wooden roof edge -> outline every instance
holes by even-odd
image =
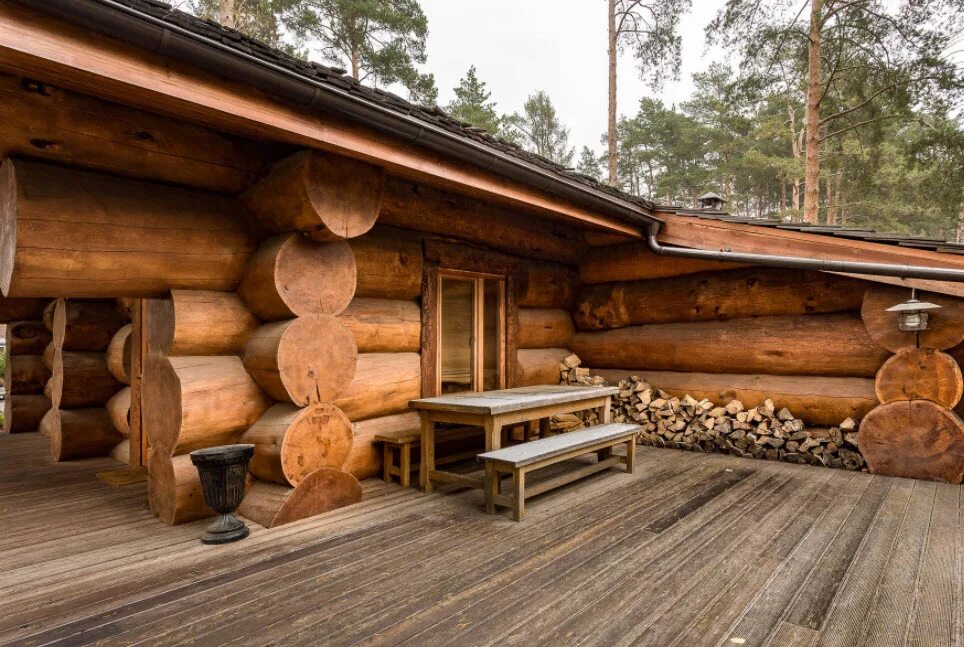
[[[81,27],[14,3],[0,3],[0,69],[58,84],[63,87],[147,111],[183,119],[247,137],[319,149],[378,164],[398,176],[519,208],[535,215],[571,222],[587,229],[618,234],[633,238],[642,238],[643,220],[651,217],[645,205],[635,205],[640,222],[607,212],[603,203],[590,208],[491,171],[482,170],[340,118],[321,114],[310,106],[291,104],[240,82],[232,81],[117,40],[109,39]]]

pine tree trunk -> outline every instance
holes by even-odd
[[[779,211],[782,212],[786,209],[787,205],[787,190],[785,177],[779,177],[781,194],[780,203],[780,207]]]
[[[608,76],[609,80],[608,99],[608,181],[611,186],[617,186],[617,143],[616,138],[617,132],[617,45],[616,22],[616,0],[609,0],[608,21],[609,46],[608,51],[609,60]]]
[[[820,141],[819,134],[820,119],[821,49],[821,16],[822,0],[811,0],[811,11],[809,35],[806,114],[806,153],[804,211],[804,221],[813,224],[818,223],[820,189],[819,184],[820,167],[819,152]]]
[[[960,243],[964,242],[964,202],[962,202],[959,212],[955,242]]]
[[[218,11],[218,20],[223,27],[236,28],[235,11],[235,0],[219,0]]]

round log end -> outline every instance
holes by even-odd
[[[116,380],[124,384],[130,384],[131,348],[131,340],[132,324],[127,324],[119,329],[111,339],[107,351],[107,358],[109,370]]]
[[[949,409],[928,400],[890,402],[875,408],[862,421],[858,435],[858,446],[872,473],[885,475],[940,481],[959,485],[964,475],[964,421]]]
[[[898,313],[887,312],[887,308],[906,301],[911,295],[911,289],[885,285],[874,285],[866,291],[861,310],[861,317],[870,336],[881,346],[895,353],[906,348],[922,347],[943,350],[956,346],[964,340],[964,300],[935,293],[921,292],[917,295],[920,300],[934,303],[943,307],[929,313],[927,330],[919,332],[906,332],[898,330]]]
[[[877,374],[875,382],[876,394],[881,403],[910,400],[928,400],[949,408],[954,408],[961,399],[964,388],[964,381],[961,370],[954,358],[943,352],[928,348],[909,348],[902,350],[886,361]]]
[[[303,480],[286,499],[274,517],[271,528],[360,502],[362,498],[362,490],[359,482],[354,476],[338,469],[325,467],[314,471]]]

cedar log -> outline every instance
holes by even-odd
[[[512,386],[525,386],[545,384],[559,384],[561,376],[560,365],[565,358],[572,354],[569,350],[562,348],[549,348],[547,349],[527,349],[519,350],[517,354],[517,372]]]
[[[574,333],[573,319],[567,310],[559,309],[543,309],[521,308],[518,311],[518,347],[524,349],[553,348],[559,348],[568,346]]]
[[[631,243],[590,249],[580,267],[580,278],[584,284],[593,284],[653,279],[705,272],[730,270],[749,266],[744,264],[700,260],[656,255],[645,243]]]
[[[42,321],[17,321],[7,324],[6,340],[8,351],[13,355],[40,355],[44,353],[46,347],[52,340],[52,335]]]
[[[56,350],[54,354],[53,369],[44,391],[54,407],[60,409],[72,409],[104,405],[123,385],[114,378],[107,365],[105,353],[65,351]]]
[[[351,450],[342,469],[350,473],[360,480],[380,476],[382,472],[382,454],[381,447],[373,442],[373,437],[377,434],[391,433],[400,431],[415,430],[420,429],[420,418],[417,412],[411,411],[403,413],[374,418],[353,423],[354,439]]]
[[[131,387],[125,387],[119,391],[106,403],[105,407],[112,422],[115,428],[122,436],[127,437],[130,435],[130,419]]]
[[[358,357],[353,381],[334,402],[352,421],[356,421],[385,416],[406,411],[410,401],[421,397],[421,365],[419,353],[360,353]]]
[[[415,301],[420,297],[424,258],[421,242],[409,236],[388,234],[380,230],[365,236],[348,241],[354,256],[357,273],[356,297],[366,297]]]
[[[420,348],[421,322],[421,310],[417,302],[383,299],[355,298],[338,318],[348,329],[354,337],[359,352],[418,352]]]
[[[964,381],[961,370],[954,358],[947,354],[932,348],[907,348],[900,351],[885,362],[877,374],[875,384],[876,394],[881,403],[911,400],[929,400],[948,408],[953,408],[960,402],[964,388]]]
[[[931,302],[943,307],[928,312],[928,329],[920,332],[906,332],[898,330],[898,313],[887,312],[887,308],[902,303],[910,298],[911,290],[895,286],[875,285],[867,289],[861,311],[862,319],[870,336],[881,346],[895,353],[906,348],[932,348],[943,350],[955,347],[964,341],[964,300],[957,298],[930,292],[918,292],[918,300]]]
[[[238,357],[230,356],[178,357],[168,358],[157,354],[149,354],[146,359],[142,409],[143,429],[148,433],[154,453],[183,454],[195,449],[236,442],[239,436],[260,417],[270,405],[270,401],[248,374]]]
[[[130,439],[125,438],[112,449],[109,455],[113,459],[121,463],[128,464],[130,463]]]
[[[49,303],[49,299],[37,298],[18,298],[4,297],[0,296],[0,323],[8,323],[16,321],[41,321],[43,318],[43,313],[46,307]]]
[[[312,472],[294,488],[265,481],[257,481],[252,485],[238,510],[241,515],[267,528],[271,528],[302,519],[307,518],[362,501],[362,491],[357,479],[352,475],[335,468],[324,467]]]
[[[52,460],[58,462],[77,459],[108,456],[112,449],[124,439],[115,428],[106,410],[102,407],[83,409],[61,410],[59,414],[60,423],[51,431],[50,446]]]
[[[21,433],[37,431],[44,416],[50,409],[51,405],[49,400],[44,394],[28,395],[12,394],[8,392],[4,404],[4,433]]]
[[[42,417],[38,426],[38,431],[49,439],[55,432],[59,433],[60,418],[61,410],[50,407]]]
[[[379,214],[384,184],[384,172],[378,167],[353,159],[307,150],[296,153],[274,165],[266,176],[248,190],[242,198],[247,208],[256,215],[267,230],[273,233],[301,231],[317,241],[327,242],[351,238],[364,234],[373,226]]]
[[[255,381],[275,400],[303,406],[312,403],[332,401],[350,384],[354,376],[356,359],[358,354],[354,339],[348,329],[336,318],[329,315],[310,315],[286,321],[270,323],[260,327],[251,335],[244,349],[244,365]]]
[[[871,472],[884,475],[940,481],[960,485],[964,476],[964,422],[953,411],[927,400],[893,402],[879,406],[867,415],[860,426],[857,438],[859,448]]]
[[[259,479],[286,485],[296,486],[313,471],[323,467],[342,468],[354,441],[351,423],[339,409],[329,404],[315,404],[303,409],[283,402],[270,407],[242,436],[241,442],[255,444],[254,454],[248,469]]]
[[[111,339],[107,351],[107,357],[108,367],[113,376],[120,382],[127,385],[130,385],[131,357],[131,340],[132,324],[127,324],[118,330]]]
[[[247,265],[238,293],[249,309],[262,320],[273,321],[311,314],[323,314],[336,315],[342,312],[355,294],[356,278],[355,260],[351,247],[345,242],[322,243],[310,240],[298,233],[288,233],[268,239],[252,256]]]
[[[52,334],[55,347],[63,350],[74,351],[106,351],[115,333],[129,322],[128,317],[115,300],[88,300],[59,298],[55,301]]]
[[[765,317],[690,323],[657,324],[624,328],[602,332],[578,333],[573,336],[572,349],[586,365],[639,370],[655,370],[699,372],[755,373],[785,375],[813,375],[847,377],[873,377],[890,354],[878,346],[868,335],[859,316],[848,314]]]
[[[176,525],[212,516],[216,513],[206,504],[197,469],[192,463],[189,455],[170,456],[163,452],[153,451],[149,463],[148,495],[151,511],[168,525]]]
[[[146,304],[147,347],[149,351],[171,356],[207,356],[241,354],[245,343],[258,326],[258,321],[248,310],[236,294],[210,291],[172,290],[169,298],[148,300]]]
[[[0,76],[0,156],[23,156],[114,173],[152,179],[234,194],[250,185],[261,172],[269,147],[234,138],[217,131],[159,115],[149,111],[109,102],[30,79],[4,74]]]
[[[570,308],[575,297],[578,280],[578,275],[572,268],[556,264],[529,262],[522,266],[521,286],[518,301],[519,307],[540,308]]]
[[[859,280],[818,272],[806,272],[768,268],[749,268],[726,271],[706,272],[677,277],[586,286],[579,294],[574,312],[575,325],[581,330],[602,330],[644,324],[721,320],[742,317],[831,313],[860,310],[867,284]]]
[[[390,177],[387,182],[379,223],[416,231],[421,231],[475,243],[525,258],[538,259],[575,265],[582,256],[585,246],[581,232],[564,224],[533,216],[527,213],[482,202],[477,198],[449,192],[398,178]]]
[[[739,400],[749,409],[763,404],[765,400],[771,399],[777,409],[787,408],[796,416],[813,425],[830,427],[838,425],[847,418],[861,419],[878,404],[872,380],[866,378],[804,377],[769,375],[690,373],[663,371],[592,368],[592,375],[600,375],[613,385],[633,375],[639,376],[653,386],[681,398],[687,394],[699,401],[704,398],[722,406],[732,400]]]
[[[43,355],[15,355],[8,353],[7,357],[5,381],[7,393],[12,394],[26,395],[43,393],[46,384],[50,376],[50,372],[44,364]]]
[[[89,297],[157,296],[172,288],[234,290],[238,285],[246,259],[254,249],[252,235],[239,207],[230,198],[188,189],[63,168],[8,158],[0,167],[0,288],[5,296]]]

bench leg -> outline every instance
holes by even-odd
[[[634,436],[627,442],[626,457],[626,471],[629,475],[634,473],[636,450],[636,440]]]
[[[512,485],[513,489],[512,500],[513,505],[512,510],[512,517],[514,521],[522,521],[525,511],[525,472],[519,469],[514,469],[512,477]]]
[[[411,465],[411,443],[403,443],[400,449],[400,485],[404,487],[410,487]]]
[[[539,433],[541,438],[548,438],[551,434],[551,418],[543,418],[539,420]]]
[[[383,443],[383,480],[387,483],[392,482],[391,473],[391,469],[393,461],[393,453],[391,448],[388,443]]]
[[[501,476],[497,471],[494,463],[487,461],[485,465],[485,481],[484,485],[485,505],[485,510],[487,514],[495,514],[496,510],[494,500],[494,496],[499,493]]]

